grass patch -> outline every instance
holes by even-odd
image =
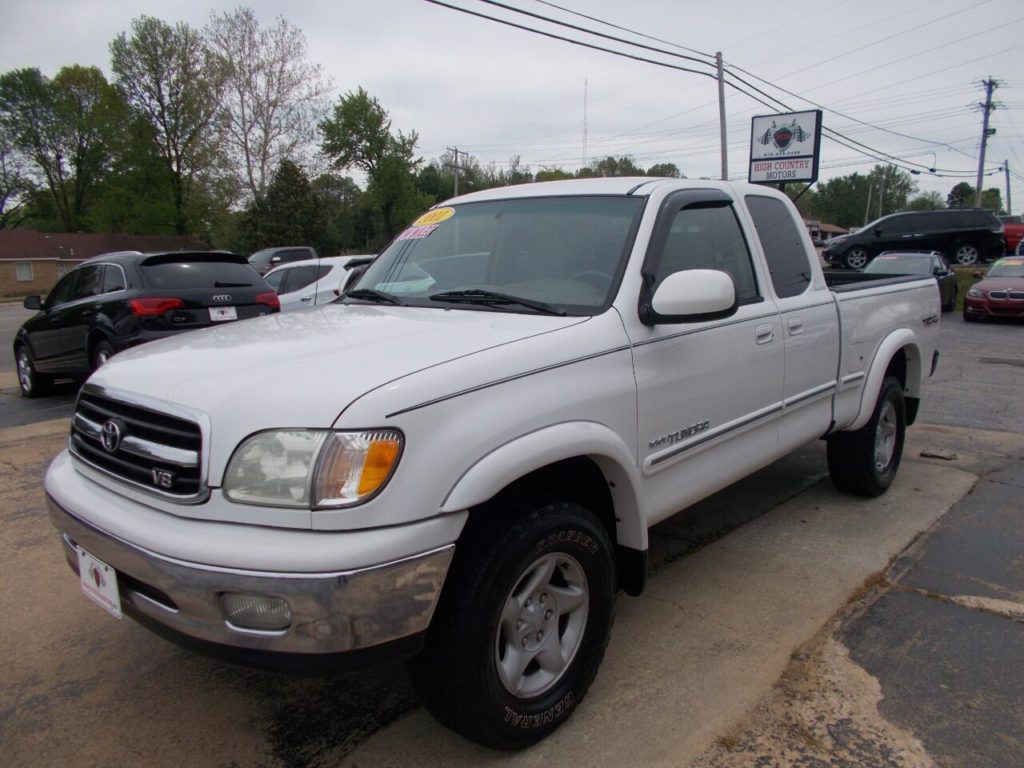
[[[979,278],[975,277],[976,273],[985,271],[986,266],[979,264],[967,266],[954,266],[953,268],[957,276],[957,283],[958,289],[955,310],[962,311],[965,297],[969,288],[978,282]]]

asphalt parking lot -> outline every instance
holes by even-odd
[[[948,315],[942,328],[942,362],[908,442],[905,466],[889,495],[867,502],[842,496],[825,481],[824,452],[816,443],[656,528],[652,536],[653,577],[648,591],[637,600],[621,596],[608,658],[588,699],[564,729],[528,752],[509,756],[476,748],[448,732],[420,710],[400,666],[328,680],[287,678],[218,664],[177,649],[128,621],[115,621],[82,597],[43,511],[40,478],[48,461],[65,441],[66,420],[46,418],[57,401],[42,400],[14,413],[13,373],[0,373],[0,493],[4,494],[0,653],[6,683],[0,690],[0,742],[9,765],[386,766],[588,763],[594,765],[878,765],[1009,766],[1024,753],[1024,669],[1024,593],[1020,488],[1024,483],[1024,406],[1020,405],[1021,326],[968,324]]]

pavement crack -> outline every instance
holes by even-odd
[[[952,596],[921,588],[913,587],[897,582],[889,582],[890,589],[907,594],[914,594],[971,610],[975,610],[995,615],[1018,622],[1024,623],[1024,604],[1012,601],[978,596],[962,595],[956,595]]]

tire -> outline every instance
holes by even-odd
[[[92,354],[92,369],[95,370],[103,366],[115,353],[114,347],[107,340],[102,340],[96,344]]]
[[[975,264],[980,260],[980,251],[973,243],[962,243],[955,249],[953,258],[956,264],[962,266],[967,266]]]
[[[864,268],[870,260],[870,254],[863,248],[856,247],[851,249],[843,256],[844,264],[847,268],[860,270]]]
[[[428,631],[425,650],[410,663],[410,675],[428,711],[442,723],[472,741],[494,749],[519,749],[538,742],[562,724],[580,703],[597,672],[610,636],[615,590],[612,548],[607,532],[590,511],[578,504],[533,502],[511,507],[499,519],[463,533],[439,605]],[[492,510],[480,510],[476,514],[491,515]]]
[[[876,497],[885,492],[895,478],[902,455],[906,426],[905,404],[901,384],[893,377],[885,377],[872,416],[864,427],[854,432],[839,432],[827,438],[827,463],[832,482],[839,490],[866,497]]]
[[[20,391],[22,396],[26,398],[33,398],[47,394],[52,387],[53,377],[39,373],[36,369],[33,356],[27,345],[21,345],[16,352],[16,366]]]

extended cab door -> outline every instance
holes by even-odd
[[[666,517],[773,460],[777,452],[777,419],[782,409],[783,340],[780,316],[769,294],[764,290],[731,198],[717,189],[675,191],[662,202],[643,266],[644,303],[668,275],[687,269],[712,269],[726,272],[733,277],[739,305],[734,313],[718,319],[631,326],[638,399],[638,451],[641,472],[646,478],[651,524]]]
[[[838,314],[833,295],[824,282],[818,269],[813,268],[810,259],[817,258],[806,238],[802,223],[798,223],[789,204],[780,199],[766,195],[747,195],[745,199],[769,272],[771,288],[781,315],[782,339],[785,352],[785,369],[783,383],[783,411],[780,423],[780,448],[788,451],[825,433],[832,420],[832,398],[836,390],[840,345]]]

